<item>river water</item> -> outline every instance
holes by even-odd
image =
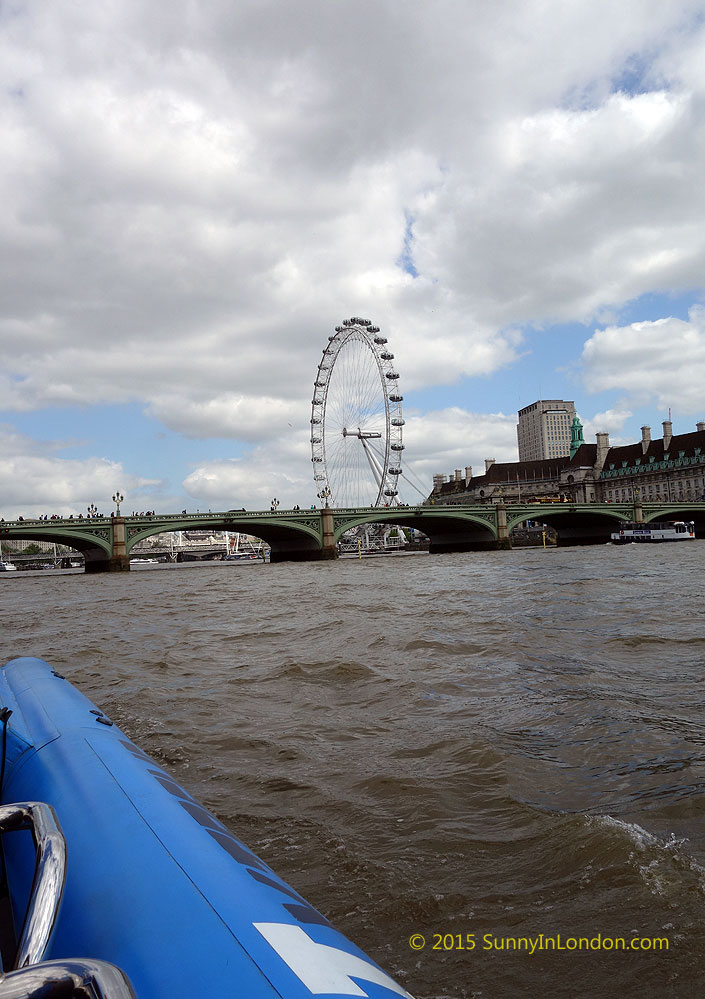
[[[26,654],[44,658],[68,677],[292,885],[419,999],[571,997],[700,997],[705,987],[705,635],[700,586],[705,541],[685,544],[381,557],[314,564],[215,563],[141,567],[128,574],[86,576],[80,573],[22,572],[0,577],[2,660]],[[589,950],[510,950],[512,939],[596,940]],[[612,939],[666,938],[669,949],[606,950]],[[421,933],[427,945],[413,951],[408,940]]]

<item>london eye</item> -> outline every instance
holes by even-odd
[[[399,377],[387,339],[370,320],[354,317],[343,321],[328,338],[314,382],[311,423],[311,449],[314,479],[319,499],[331,507],[392,506],[398,504],[398,481],[402,471],[402,398],[399,386]]]

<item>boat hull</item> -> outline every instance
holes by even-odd
[[[9,723],[2,802],[40,800],[53,806],[68,846],[67,877],[62,906],[47,959],[87,956],[111,962],[127,973],[139,999],[191,999],[195,996],[304,999],[315,996],[366,996],[377,999],[408,995],[208,812],[80,693],[39,659],[15,659],[0,670],[0,701],[14,711]],[[22,842],[13,843],[14,834],[3,839],[16,919],[23,910],[33,859]]]

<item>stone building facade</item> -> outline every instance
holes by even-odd
[[[705,499],[705,422],[699,422],[694,432],[673,436],[671,421],[663,421],[663,438],[652,440],[650,427],[642,426],[642,439],[638,443],[611,447],[608,433],[597,433],[595,444],[582,443],[568,456],[534,461],[499,463],[486,458],[484,475],[473,476],[472,467],[455,470],[448,479],[443,475],[435,475],[433,491],[426,502],[458,504],[561,500],[576,502],[619,502],[639,497],[643,502],[692,501]]]

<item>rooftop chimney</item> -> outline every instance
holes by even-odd
[[[465,466],[465,476],[466,486],[472,478],[472,466]],[[705,428],[705,423],[704,426]]]
[[[433,492],[437,493],[441,491],[442,484],[446,481],[446,477],[442,473],[438,473],[433,476]]]
[[[697,431],[701,432],[705,431],[705,422],[697,422],[696,427]]]
[[[495,459],[493,458],[485,458],[485,474],[487,473],[493,464],[495,464]]]
[[[663,446],[665,452],[668,448],[672,437],[672,423],[669,419],[668,421],[663,421]]]
[[[642,453],[645,454],[648,449],[651,442],[651,430],[650,426],[641,426],[642,438],[641,442],[642,446]]]
[[[609,440],[609,434],[605,432],[598,432],[596,435],[597,450],[596,455],[595,470],[596,474],[600,473],[605,462],[610,447]]]
[[[462,481],[462,470],[460,469],[455,469],[455,481],[460,482],[458,481]]]

